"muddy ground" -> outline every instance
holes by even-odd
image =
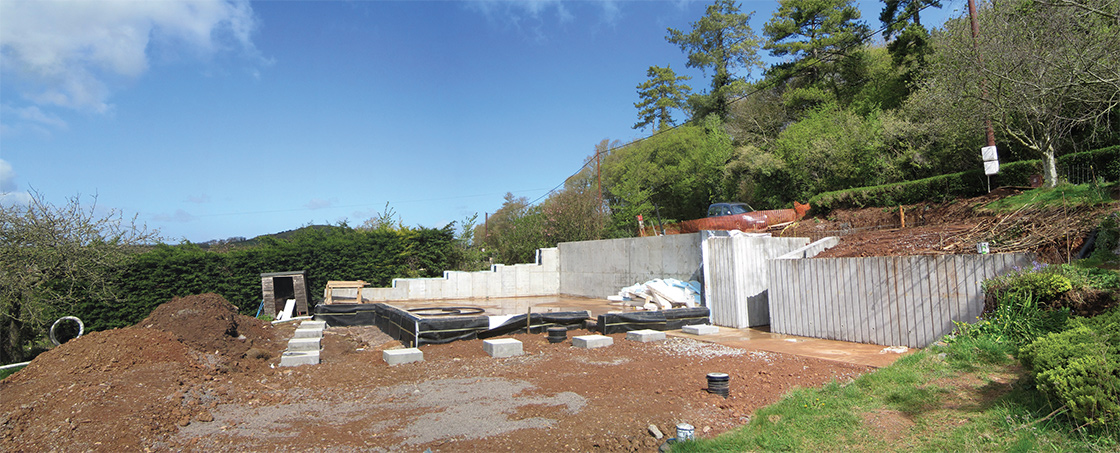
[[[676,337],[659,343],[638,343],[613,334],[614,346],[590,350],[575,348],[569,342],[550,344],[545,335],[513,335],[524,344],[525,355],[497,360],[485,354],[480,340],[424,346],[425,362],[388,366],[382,359],[382,350],[401,346],[372,327],[329,328],[324,338],[323,363],[314,366],[276,367],[278,356],[295,324],[273,326],[237,314],[217,295],[209,294],[172,300],[136,326],[84,335],[36,358],[28,367],[0,383],[0,449],[7,451],[279,451],[284,450],[393,451],[652,451],[661,443],[647,429],[651,424],[672,437],[676,423],[691,423],[701,437],[714,436],[748,421],[752,411],[775,401],[792,388],[848,380],[870,371],[870,367],[724,346]],[[706,393],[706,373],[721,372],[730,374],[730,399]]]

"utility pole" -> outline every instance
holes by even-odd
[[[990,193],[990,175],[998,173],[999,167],[998,156],[994,136],[994,131],[990,115],[985,110],[984,117],[986,140],[987,146],[982,149],[982,157],[984,161],[985,174],[988,180],[988,189]],[[979,30],[978,23],[978,14],[976,0],[968,0],[971,30],[974,48],[979,69],[982,71],[983,66],[983,62],[978,43]],[[988,100],[988,95],[985,78],[981,74],[979,82],[982,105],[987,106]]]
[[[598,195],[597,212],[601,212],[603,203],[602,191],[601,182],[601,154],[602,150],[597,147],[595,156],[596,160],[597,186],[598,191]]]
[[[973,39],[974,48],[977,53],[977,62],[982,68],[983,64],[982,56],[979,51],[978,42],[979,29],[978,24],[978,14],[976,0],[968,0],[971,27],[971,31]],[[987,146],[995,146],[994,132],[989,114],[985,114],[985,122]],[[987,92],[985,79],[981,77],[980,80],[981,96],[983,101],[987,103]]]

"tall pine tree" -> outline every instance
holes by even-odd
[[[648,80],[637,86],[640,102],[634,104],[638,110],[639,122],[634,125],[633,129],[639,129],[650,125],[654,125],[654,131],[660,131],[674,124],[672,117],[672,109],[685,109],[691,87],[682,83],[689,80],[689,76],[677,76],[670,67],[651,66],[647,72]]]
[[[743,14],[734,0],[718,0],[708,6],[704,17],[692,24],[692,30],[687,33],[672,28],[668,29],[667,41],[677,45],[688,55],[687,67],[712,71],[711,91],[700,99],[692,100],[694,117],[702,117],[714,112],[724,119],[728,116],[731,97],[734,93],[737,85],[744,81],[744,76],[737,75],[736,71],[745,69],[747,78],[754,67],[761,67],[761,61],[757,53],[759,40],[748,24],[753,13]]]
[[[835,96],[844,86],[845,60],[861,49],[862,42],[869,37],[870,31],[867,25],[860,21],[860,11],[848,0],[782,0],[779,8],[764,26],[764,35],[769,39],[763,46],[775,57],[788,57],[789,61],[771,67],[768,76],[793,88],[825,89]]]

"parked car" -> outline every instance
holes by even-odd
[[[716,217],[729,215],[749,213],[755,210],[745,203],[729,202],[712,203],[708,208],[707,217]]]

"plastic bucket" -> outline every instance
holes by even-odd
[[[694,439],[694,434],[695,428],[691,425],[687,423],[681,423],[676,426],[677,433],[676,437],[677,441],[685,441]]]

